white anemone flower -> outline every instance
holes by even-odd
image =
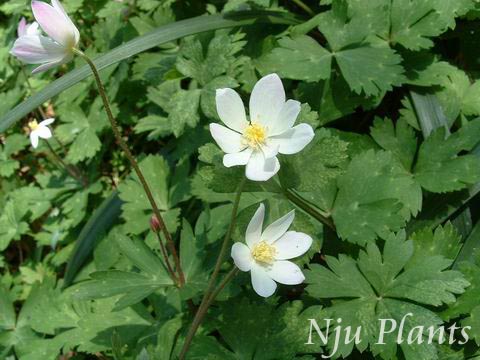
[[[10,54],[15,56],[20,60],[28,64],[43,64],[34,69],[32,73],[39,73],[68,62],[73,58],[74,50],[78,44],[80,37],[79,31],[73,23],[58,0],[52,0],[50,5],[43,2],[34,0],[31,5],[34,16],[37,22],[48,37],[38,34],[29,34],[28,32],[18,38],[15,42]]]
[[[265,212],[265,206],[261,204],[248,225],[246,232],[246,244],[238,242],[232,246],[231,255],[237,267],[242,271],[246,272],[250,271],[252,286],[256,293],[263,297],[270,297],[275,291],[278,283],[289,285],[296,285],[302,283],[305,279],[300,267],[288,260],[302,255],[308,251],[312,244],[312,238],[306,234],[294,231],[287,231],[294,219],[294,210],[274,222],[262,231]]]
[[[52,124],[55,120],[52,118],[41,121],[39,124],[36,120],[34,120],[28,123],[28,125],[30,132],[30,140],[33,148],[37,148],[39,143],[39,138],[45,139],[49,139],[53,136],[52,132],[48,126]]]
[[[210,132],[219,146],[225,153],[223,160],[224,166],[229,167],[239,165],[246,165],[246,177],[251,180],[258,181],[267,181],[281,169],[276,154],[295,154],[302,150],[314,137],[314,132],[311,126],[304,123],[293,126],[301,109],[300,102],[293,100],[286,101],[286,97],[282,82],[277,74],[270,74],[260,79],[255,85],[250,98],[249,107],[249,122],[247,119],[243,103],[237,92],[230,88],[218,89],[216,93],[216,102],[217,112],[221,120],[227,127],[214,123],[210,124]]]
[[[41,31],[37,22],[34,22],[29,24],[23,16],[19,23],[17,29],[17,33],[18,37],[21,37],[27,35],[40,35]]]

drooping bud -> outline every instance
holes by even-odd
[[[158,233],[160,230],[161,229],[160,222],[155,214],[154,213],[151,217],[150,222],[150,226],[152,231],[156,233]]]

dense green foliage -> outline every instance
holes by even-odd
[[[29,69],[9,54],[21,16],[33,21],[28,0],[4,0],[0,6],[0,128],[5,130],[0,136],[0,359],[40,360],[69,359],[163,360],[177,359],[194,314],[207,287],[224,234],[229,226],[236,188],[244,176],[244,167],[224,168],[221,153],[208,131],[208,123],[219,121],[215,105],[215,89],[235,88],[246,102],[259,77],[275,72],[282,78],[288,97],[303,103],[297,123],[309,123],[315,130],[315,138],[301,153],[282,157],[279,175],[266,182],[246,182],[232,239],[244,242],[246,226],[261,201],[266,204],[268,222],[293,209],[297,211],[293,229],[311,235],[314,246],[295,262],[304,268],[306,285],[281,286],[272,298],[262,299],[252,290],[249,274],[240,273],[228,284],[211,307],[194,340],[186,359],[314,359],[333,350],[334,340],[331,335],[328,344],[308,345],[309,319],[342,318],[343,326],[362,327],[362,343],[341,344],[336,356],[355,359],[480,359],[480,235],[479,208],[480,174],[480,64],[480,3],[476,0],[191,0],[66,0],[62,2],[81,32],[81,47],[92,59],[104,54],[101,75],[126,141],[138,161],[177,248],[186,282],[178,289],[163,263],[158,239],[150,229],[152,210],[140,182],[121,150],[117,147],[92,76],[71,77],[65,88],[48,88],[59,94],[35,109],[25,100],[34,94],[41,99],[49,83],[85,65],[81,58],[41,75],[28,76]],[[378,344],[379,318],[401,319],[407,312],[415,315],[405,326],[406,333],[418,326],[449,326],[454,323],[471,327],[469,343],[397,343],[397,331],[388,335],[383,346]],[[67,172],[43,141],[35,151],[28,140],[27,123],[44,115],[56,118],[51,145],[69,167]],[[137,39],[137,48],[129,53],[110,52],[119,45]],[[231,258],[222,266],[222,276],[232,268]],[[157,35],[139,42],[138,37],[153,32]]]

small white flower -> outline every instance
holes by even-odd
[[[26,20],[23,16],[19,23],[17,29],[17,33],[18,37],[21,37],[27,35],[40,35],[41,31],[37,22],[36,21],[30,24],[28,24]]]
[[[246,165],[246,177],[251,180],[258,181],[267,181],[281,169],[276,154],[294,154],[302,150],[314,137],[314,132],[311,126],[307,124],[301,124],[293,126],[301,109],[300,102],[293,100],[286,101],[286,95],[281,81],[277,74],[270,74],[259,80],[255,85],[250,98],[249,109],[250,121],[247,121],[245,110],[240,96],[232,89],[226,88],[216,90],[216,106],[219,117],[227,127],[214,123],[210,124],[210,130],[213,137],[224,153],[223,164],[227,167],[238,165]]]
[[[37,148],[39,143],[39,138],[48,139],[52,137],[52,133],[48,125],[51,125],[55,120],[52,118],[41,121],[43,122],[38,123],[35,119],[27,124],[30,130],[30,140],[33,148]]]
[[[52,0],[50,5],[43,2],[34,0],[31,5],[34,16],[41,28],[49,37],[38,34],[31,34],[27,31],[22,35],[24,29],[20,29],[19,36],[10,52],[20,60],[29,64],[43,64],[34,69],[32,73],[38,73],[68,62],[73,58],[73,51],[78,44],[80,37],[79,31],[73,23],[58,0]]]
[[[287,231],[294,219],[294,211],[290,212],[270,225],[262,232],[265,210],[265,206],[261,204],[248,225],[246,232],[246,244],[238,242],[232,246],[231,255],[237,267],[242,271],[251,273],[252,286],[256,293],[263,297],[269,297],[276,291],[276,282],[288,285],[296,285],[302,283],[305,278],[300,268],[295,263],[286,260],[300,256],[307,252],[312,244],[312,238],[306,234],[294,231]]]

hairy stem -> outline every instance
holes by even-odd
[[[125,141],[123,139],[116,120],[113,115],[109,101],[98,71],[92,60],[80,50],[74,49],[74,52],[85,60],[90,67],[92,71],[101,97],[117,143],[123,151],[139,179],[154,213],[160,224],[161,230],[166,240],[167,245],[175,263],[175,265],[179,280],[178,284],[180,287],[184,285],[185,280],[178,255],[172,238],[166,227],[165,223],[149,186],[138,164]],[[168,257],[164,256],[165,264],[169,263]],[[159,246],[164,247],[162,240]],[[161,251],[166,254],[165,248]]]
[[[225,257],[233,230],[235,226],[239,203],[246,180],[246,178],[243,178],[238,186],[233,206],[230,223],[222,244],[214,269],[205,293],[202,299],[201,303],[193,320],[187,335],[179,357],[180,360],[184,360],[194,336],[203,319],[210,304],[216,296],[215,284]]]

